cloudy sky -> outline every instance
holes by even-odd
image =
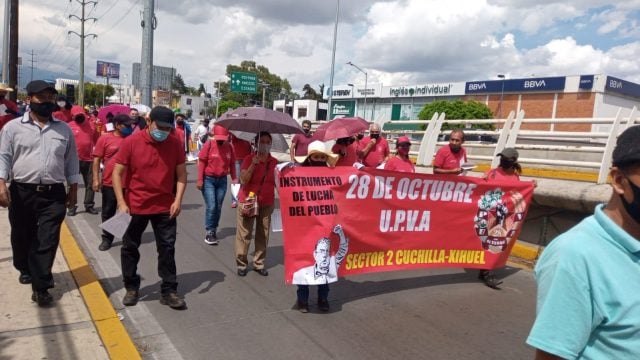
[[[504,74],[509,78],[603,73],[640,83],[640,0],[611,1],[599,0],[341,0],[340,5],[334,84],[364,83],[364,75],[345,63],[350,61],[368,72],[369,84],[402,85],[446,81],[463,81],[495,79],[497,74]],[[202,82],[210,89],[214,81],[223,78],[226,64],[238,64],[243,60],[253,60],[290,81],[294,91],[300,92],[306,82],[317,88],[319,84],[329,85],[334,26],[337,0],[155,0],[158,26],[155,32],[154,65],[175,66],[188,85],[196,86]],[[35,67],[77,75],[79,65],[79,37],[66,34],[71,30],[79,32],[79,21],[69,18],[70,14],[81,15],[78,0],[22,0],[20,12],[20,54],[23,59],[23,74],[28,74],[32,49],[35,53]],[[89,16],[98,18],[96,23],[88,22],[86,32],[98,34],[97,39],[86,41],[86,73],[95,74],[96,59],[121,63],[121,73],[130,76],[132,62],[140,62],[141,50],[143,0],[98,0],[97,7],[87,7]]]

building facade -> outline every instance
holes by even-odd
[[[362,86],[339,85],[334,87],[330,114],[330,118],[337,116],[359,116],[371,121],[415,120],[425,104],[438,100],[474,100],[486,104],[491,110],[496,118],[504,118],[512,111],[525,110],[525,118],[585,118],[614,117],[621,108],[624,115],[628,115],[634,106],[640,108],[640,85],[608,75],[587,75],[509,79],[456,82],[429,83],[414,85],[395,86],[371,85],[366,89]],[[581,131],[600,131],[599,125],[583,124],[525,124],[522,129]],[[324,95],[328,98],[329,90]]]

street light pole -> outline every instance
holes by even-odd
[[[354,67],[365,75],[365,82],[364,97],[363,116],[366,120],[366,113],[367,99],[367,95],[368,89],[367,91],[368,83],[368,76],[367,72],[362,69],[350,61],[346,63]]]
[[[503,74],[498,74],[497,77],[501,79],[502,79],[501,89],[501,93],[499,105],[499,111],[498,118],[501,119],[502,119],[502,111],[503,99],[504,91],[505,75]]]
[[[336,9],[336,15],[334,29],[333,47],[332,54],[331,72],[330,76],[329,93],[327,113],[327,120],[332,120],[329,118],[331,114],[333,88],[334,73],[335,59],[336,47],[338,26],[339,14],[340,2],[341,1],[337,0]],[[286,106],[286,97],[285,99],[285,108]]]

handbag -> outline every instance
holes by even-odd
[[[242,217],[248,218],[257,217],[259,210],[258,199],[260,191],[259,189],[258,192],[252,197],[247,197],[244,202],[240,203],[240,206],[239,206]],[[269,165],[270,160],[268,160],[266,166],[262,179],[260,183],[260,189],[261,189],[266,177],[268,171]]]

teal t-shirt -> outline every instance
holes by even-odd
[[[610,219],[603,211],[603,205],[598,205],[594,214],[554,240],[544,251],[535,268],[535,275],[538,286],[537,307],[537,317],[527,341],[529,345],[549,353],[568,359],[640,359],[640,241],[632,237]]]

